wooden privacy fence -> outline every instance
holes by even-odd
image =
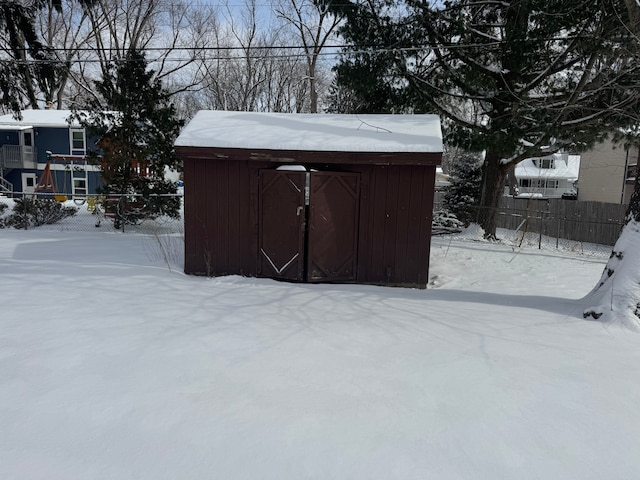
[[[582,202],[559,199],[519,199],[505,196],[498,222],[499,227],[511,230],[522,230],[539,233],[546,236],[582,242],[612,245],[617,241],[626,211],[626,205],[602,203],[598,202]]]
[[[626,205],[595,202],[587,202],[559,199],[527,199],[508,197],[504,197],[499,212],[497,224],[498,228],[504,228],[513,231],[535,233],[549,237],[574,241],[607,245],[614,245],[620,233],[627,209]],[[436,195],[436,210],[441,205]]]

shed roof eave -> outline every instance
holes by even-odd
[[[175,149],[178,156],[183,159],[195,159],[212,161],[219,160],[272,162],[282,164],[290,163],[335,164],[403,165],[415,165],[436,166],[441,164],[442,152],[364,152],[281,150],[247,149],[234,149],[210,147],[176,146]]]

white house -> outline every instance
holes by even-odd
[[[435,188],[436,191],[441,191],[450,185],[450,176],[444,173],[442,167],[438,166],[437,168],[436,166]]]
[[[580,156],[563,153],[558,153],[548,156],[536,158],[529,158],[519,163],[515,168],[515,176],[517,180],[519,197],[561,198],[563,195],[575,198],[577,194],[577,185],[580,169]]]

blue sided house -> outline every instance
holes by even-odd
[[[72,112],[68,110],[26,110],[22,111],[22,120],[16,120],[12,114],[0,116],[0,194],[12,195],[32,194],[42,186],[38,183],[50,173],[55,193],[77,199],[96,192],[96,188],[101,185],[100,164],[87,159],[86,155],[89,150],[95,150],[97,138],[91,138],[78,123],[69,122]]]

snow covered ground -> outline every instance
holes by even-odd
[[[433,240],[430,288],[426,291],[353,285],[305,285],[236,277],[212,279],[185,276],[180,270],[181,236],[122,234],[99,230],[92,232],[0,230],[0,479],[40,479],[281,479],[638,479],[640,468],[640,335],[617,326],[583,320],[576,300],[588,293],[600,277],[605,260],[553,252],[439,238]]]

